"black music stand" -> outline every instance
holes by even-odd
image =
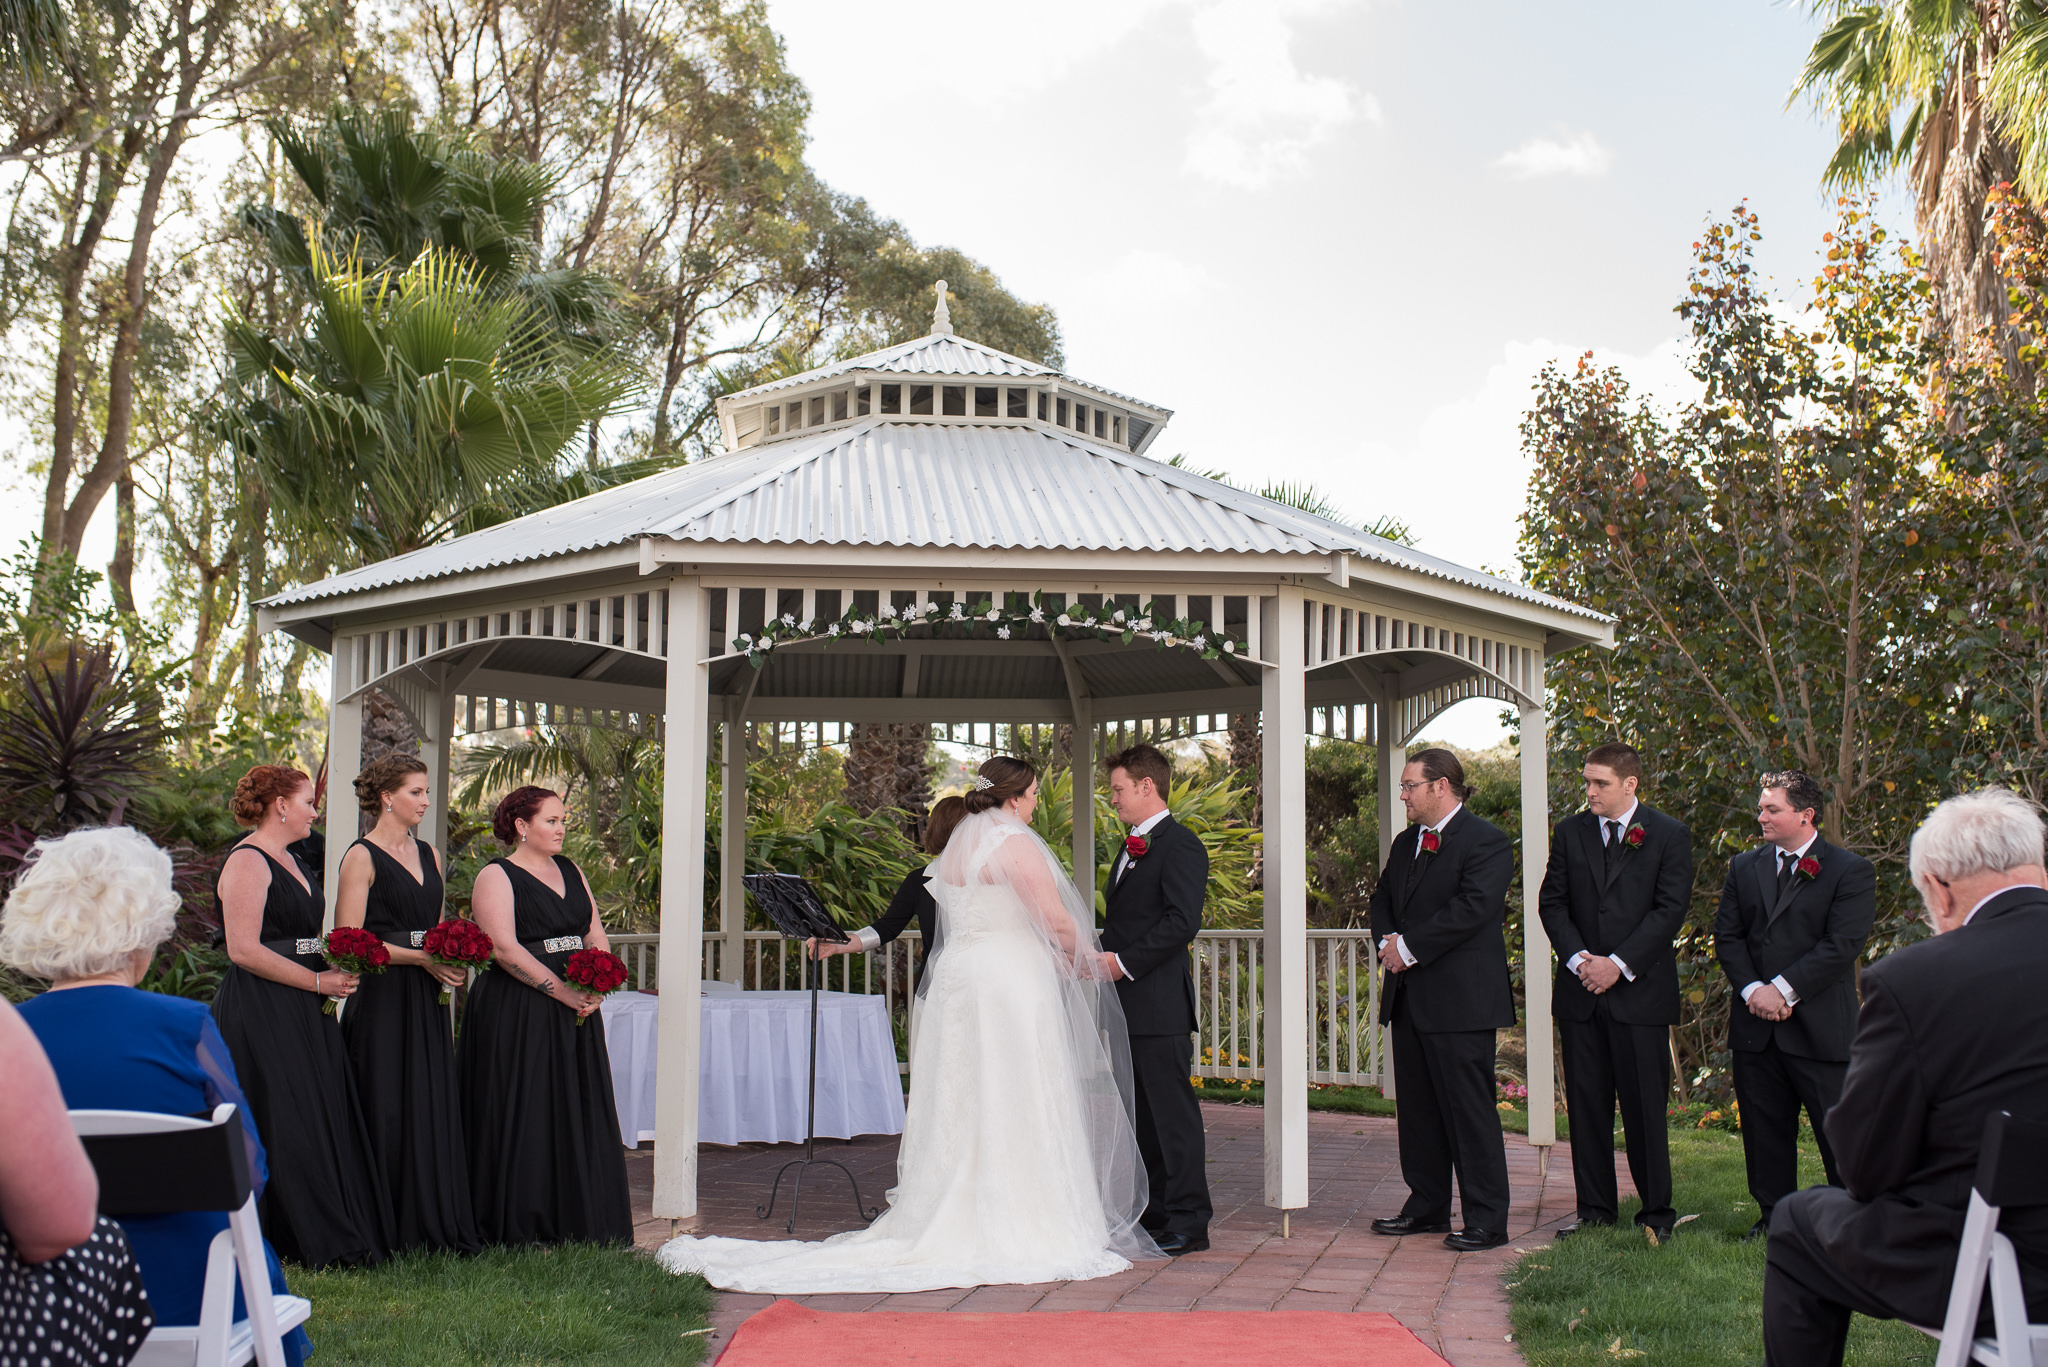
[[[742,882],[783,936],[800,942],[811,939],[845,944],[849,937],[837,926],[814,890],[798,875],[773,872],[743,875]],[[805,1155],[779,1168],[768,1203],[757,1206],[757,1218],[766,1219],[772,1214],[783,1178],[794,1168],[797,1174],[792,1186],[792,1205],[785,1232],[793,1234],[798,1212],[804,1169],[813,1164],[837,1167],[850,1181],[857,1215],[867,1222],[877,1218],[881,1210],[864,1208],[853,1173],[838,1161],[815,1158],[815,1122],[819,1001],[823,964],[806,945],[802,960],[811,998],[810,1051]]]

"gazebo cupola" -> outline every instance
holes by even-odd
[[[1078,379],[1034,362],[955,336],[949,318],[945,280],[941,281],[930,335],[728,395],[717,401],[723,441],[730,452],[875,418],[902,423],[1009,425],[1055,428],[1122,451],[1143,453],[1172,412]]]

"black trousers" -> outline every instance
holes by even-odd
[[[1397,1007],[1393,1023],[1393,1059],[1397,1092],[1397,1129],[1402,1175],[1411,1193],[1400,1214],[1433,1224],[1450,1218],[1452,1176],[1457,1178],[1464,1223],[1467,1228],[1505,1231],[1509,1207],[1509,1187],[1504,1144],[1496,1102],[1496,1031],[1418,1032],[1405,1011]]]
[[[1768,1224],[1777,1203],[1797,1188],[1797,1144],[1799,1115],[1802,1107],[1811,1120],[1829,1186],[1842,1186],[1825,1127],[1826,1112],[1838,1101],[1846,1071],[1846,1062],[1816,1060],[1783,1053],[1772,1040],[1763,1051],[1733,1050],[1735,1088],[1740,1109],[1748,1187],[1759,1205],[1762,1219]]]
[[[1771,1221],[1763,1297],[1763,1323],[1766,1367],[1841,1367],[1852,1312],[1876,1318],[1902,1318],[1922,1325],[1939,1326],[1946,1312],[1949,1278],[1928,1277],[1920,1304],[1897,1306],[1845,1275],[1816,1231],[1816,1215],[1832,1203],[1853,1201],[1846,1191],[1822,1186],[1789,1194],[1778,1204]],[[1990,1299],[1986,1294],[1979,1332],[1988,1332]]]
[[[1578,1218],[1610,1222],[1617,1218],[1618,1196],[1610,1137],[1618,1104],[1624,1127],[1629,1171],[1643,1204],[1635,1223],[1668,1229],[1675,1222],[1668,1140],[1669,1028],[1612,1021],[1606,998],[1596,996],[1591,1021],[1560,1020]]]
[[[1136,1136],[1150,1183],[1150,1200],[1140,1222],[1150,1232],[1205,1238],[1213,1212],[1206,1176],[1205,1135],[1198,1102],[1191,1084],[1192,1034],[1132,1035],[1130,1041],[1136,1097]]]

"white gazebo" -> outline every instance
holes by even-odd
[[[1520,709],[1524,888],[1539,886],[1547,855],[1545,666],[1555,653],[1612,642],[1612,622],[1596,613],[1147,458],[1170,411],[952,335],[942,286],[931,335],[726,397],[718,405],[726,454],[278,595],[259,605],[264,630],[284,630],[331,653],[330,770],[344,780],[359,767],[362,697],[373,685],[398,701],[417,723],[435,792],[446,795],[453,736],[550,721],[658,729],[665,740],[654,1215],[687,1218],[696,1212],[700,975],[740,980],[747,723],[1071,724],[1076,778],[1073,866],[1086,881],[1095,869],[1090,794],[1099,736],[1183,736],[1224,729],[1233,713],[1263,714],[1264,926],[1253,946],[1264,966],[1253,1048],[1265,1085],[1266,1203],[1285,1212],[1308,1204],[1307,1093],[1312,1077],[1356,1078],[1361,1036],[1383,1060],[1367,1002],[1340,1008],[1332,985],[1328,1019],[1350,1012],[1352,1069],[1317,1068],[1304,832],[1305,740],[1312,733],[1377,745],[1381,849],[1401,825],[1395,789],[1407,742],[1449,705],[1482,696]],[[1524,912],[1531,1142],[1553,1144],[1549,948],[1537,916]],[[722,917],[707,931],[704,880],[707,770],[722,764]],[[421,835],[444,842],[446,813],[435,810]],[[329,841],[328,888],[346,843]]]

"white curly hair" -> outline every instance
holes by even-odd
[[[36,978],[59,981],[107,973],[124,966],[134,951],[153,949],[171,935],[181,900],[173,887],[172,859],[143,834],[127,826],[84,829],[36,843],[0,914],[0,962]]]

